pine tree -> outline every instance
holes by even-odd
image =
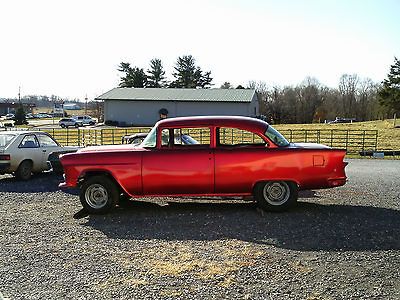
[[[144,70],[137,67],[131,67],[130,64],[131,63],[121,62],[118,68],[118,71],[125,73],[125,76],[122,76],[120,79],[119,87],[131,87],[142,88],[146,86],[147,82],[147,76],[144,71]]]
[[[175,81],[171,82],[170,87],[177,88],[206,88],[210,86],[212,81],[211,72],[203,72],[200,67],[196,66],[195,59],[190,55],[185,55],[178,58],[175,67],[174,66],[175,71],[172,75],[175,77]]]
[[[160,88],[165,86],[166,85],[165,74],[162,63],[160,59],[155,58],[150,61],[150,69],[147,70],[148,75],[147,76],[147,87]]]
[[[396,113],[400,113],[400,61],[395,56],[395,61],[393,65],[391,65],[387,80],[386,78],[382,83],[382,86],[378,93],[380,98],[379,100],[380,104],[387,107],[391,110]]]
[[[23,107],[23,106],[20,102],[20,104],[16,111],[15,116],[15,125],[21,125],[28,124]]]

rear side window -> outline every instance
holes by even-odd
[[[219,131],[219,145],[233,146],[238,145],[265,145],[266,143],[260,136],[254,133],[249,131],[236,128],[222,127],[218,129]]]
[[[41,147],[57,147],[58,145],[52,138],[46,135],[44,135],[40,134],[42,135],[38,135],[39,142]]]

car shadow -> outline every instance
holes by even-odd
[[[4,192],[23,193],[48,192],[53,192],[59,190],[58,184],[63,181],[62,175],[57,174],[50,172],[42,172],[44,173],[34,174],[28,181],[22,181],[17,179],[13,176],[9,175],[1,176],[0,179],[0,191]]]
[[[133,201],[129,206],[115,211],[107,215],[91,215],[83,225],[99,230],[111,238],[134,240],[158,239],[163,240],[205,240],[234,239],[256,243],[265,244],[287,249],[306,251],[355,251],[400,250],[400,211],[391,209],[363,206],[341,205],[327,205],[300,201],[297,207],[288,212],[280,213],[270,213],[259,210],[254,202],[244,203],[169,203],[163,206],[147,202]]]

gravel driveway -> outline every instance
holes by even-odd
[[[57,186],[62,178],[49,174],[42,174],[27,182],[17,182],[9,175],[0,176],[0,292],[11,299],[251,299],[400,299],[400,161],[380,160],[349,160],[347,171],[349,182],[341,188],[302,193],[297,209],[284,213],[264,213],[251,202],[189,199],[168,201],[149,199],[145,202],[137,201],[106,216],[91,216],[76,220],[72,217],[81,207],[77,196],[60,191]]]

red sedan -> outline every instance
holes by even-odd
[[[65,182],[60,184],[61,187],[80,187],[80,199],[83,206],[89,213],[105,213],[114,207],[122,198],[153,196],[253,196],[261,208],[272,211],[285,211],[296,203],[299,190],[329,188],[344,185],[346,181],[344,157],[347,151],[318,144],[301,144],[289,143],[282,135],[266,122],[254,118],[226,116],[210,117],[192,117],[172,118],[159,121],[139,146],[129,145],[101,146],[88,147],[80,150],[76,153],[63,155],[61,160],[65,173]]]

